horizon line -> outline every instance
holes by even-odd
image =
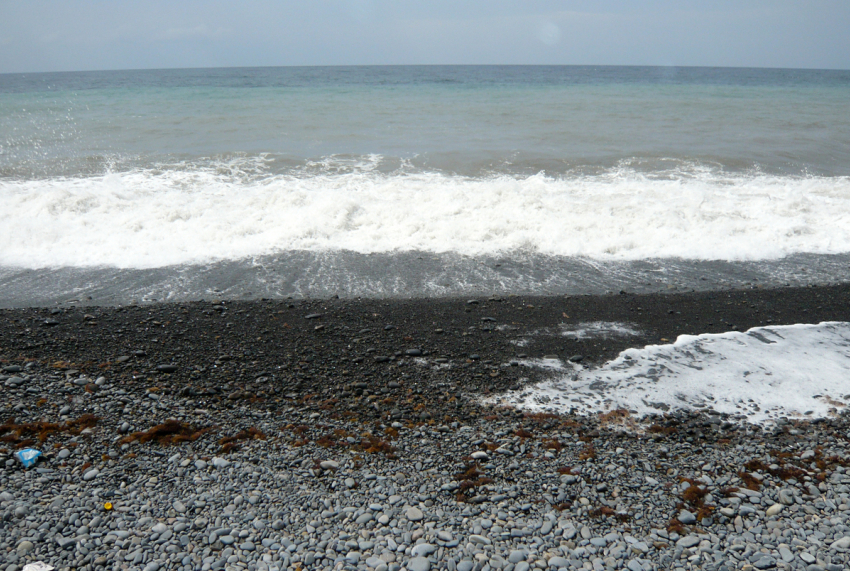
[[[679,69],[728,69],[751,70],[822,71],[849,72],[850,69],[842,68],[800,67],[748,66],[698,65],[623,64],[622,64],[467,64],[326,64],[304,65],[266,65],[171,67],[132,68],[89,69],[71,70],[35,71],[18,71],[0,72],[0,76],[9,75],[71,74],[75,73],[161,71],[225,70],[232,69],[271,69],[294,68],[366,68],[415,67],[546,67],[554,68],[558,67],[609,68],[656,68]]]

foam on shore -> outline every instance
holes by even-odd
[[[783,417],[814,418],[837,414],[850,403],[850,322],[823,322],[818,324],[758,327],[742,332],[680,336],[674,343],[629,349],[599,368],[584,368],[579,365],[544,362],[530,363],[553,371],[552,378],[537,385],[492,398],[490,402],[514,405],[527,410],[565,412],[573,409],[583,415],[617,409],[626,409],[639,416],[683,409],[710,409],[760,423]]]

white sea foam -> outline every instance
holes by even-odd
[[[560,334],[565,337],[578,340],[589,339],[608,339],[614,337],[622,337],[637,336],[642,333],[626,323],[612,322],[596,321],[594,322],[585,322],[574,325],[560,324]],[[524,347],[528,345],[533,337],[543,334],[551,335],[551,330],[547,328],[532,331],[520,338],[509,341],[513,344],[520,347]]]
[[[761,327],[742,332],[679,337],[674,343],[624,351],[614,360],[596,369],[587,369],[567,363],[560,369],[549,364],[542,365],[554,374],[551,379],[529,388],[501,395],[489,400],[533,410],[567,411],[571,409],[586,414],[624,408],[640,415],[670,410],[711,408],[719,412],[746,416],[750,422],[761,422],[780,417],[823,417],[843,410],[850,400],[850,322],[825,322],[821,324]]]
[[[571,326],[564,324],[561,327],[561,335],[575,339],[598,338],[607,339],[613,337],[622,337],[637,336],[642,333],[626,323],[608,322],[597,321],[593,322],[580,323],[576,326]]]
[[[695,171],[679,176],[652,177],[629,169],[615,169],[605,174],[552,177],[541,174],[525,177],[498,175],[476,178],[424,172],[386,174],[365,167],[280,174],[258,172],[255,165],[198,165],[181,168],[141,169],[90,177],[0,181],[0,265],[33,268],[64,266],[112,266],[122,268],[147,268],[248,257],[292,250],[326,251],[347,250],[363,253],[408,251],[453,252],[471,256],[522,252],[612,260],[631,260],[669,257],[736,260],[773,259],[800,252],[828,254],[850,252],[850,177],[794,177],[727,175],[717,171]]]

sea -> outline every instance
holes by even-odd
[[[552,295],[617,292],[658,292],[839,283],[850,280],[850,70],[573,66],[370,66],[139,70],[0,75],[0,307],[53,306],[71,303],[109,305],[206,299],[406,297],[469,296],[488,294]]]

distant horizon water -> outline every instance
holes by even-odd
[[[635,291],[848,281],[850,266],[850,70],[623,66],[487,66],[356,66],[220,68],[1,74],[0,82],[0,306],[40,303],[96,294],[103,301],[196,299],[214,293],[244,297],[345,295],[396,296],[464,295],[471,292],[590,293],[625,287]]]
[[[492,64],[457,63],[459,64],[324,64],[312,65],[308,64],[235,66],[197,66],[102,68],[67,70],[0,71],[0,76],[50,74],[109,73],[138,72],[200,71],[237,70],[280,70],[310,68],[433,68],[439,67],[444,68],[496,67],[503,68],[511,67],[524,68],[608,68],[691,69],[794,71],[810,71],[843,72],[850,71],[850,68],[834,67],[820,67],[746,66],[655,64]]]

